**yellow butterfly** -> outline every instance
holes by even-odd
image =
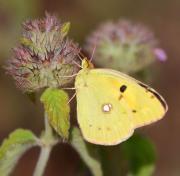
[[[142,83],[134,79],[129,76],[117,71],[108,69],[94,69],[91,63],[87,59],[83,59],[82,64],[82,68],[76,77],[75,83],[77,102],[77,108],[78,122],[81,130],[84,137],[87,141],[95,144],[104,145],[115,145],[120,143],[128,139],[133,133],[134,129],[154,122],[161,119],[166,113],[168,108],[166,103],[164,99],[153,89]]]

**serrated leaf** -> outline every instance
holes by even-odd
[[[102,168],[101,164],[99,160],[99,156],[95,147],[92,145],[85,142],[82,137],[79,129],[74,127],[72,130],[71,137],[71,138],[70,142],[73,147],[79,154],[82,159],[86,164],[89,168],[93,175],[94,176],[103,176]]]
[[[151,141],[144,137],[136,134],[127,141],[123,143],[122,144],[122,149],[123,153],[128,161],[130,170],[128,175],[131,176],[152,176],[153,173],[155,168],[155,162],[156,158],[155,153],[155,148]]]
[[[34,134],[30,131],[29,130],[17,129],[9,135],[9,138],[5,139],[2,144],[0,148],[0,175],[3,176],[8,176],[12,171],[16,165],[19,159],[24,153],[26,151],[33,146],[36,145],[36,138]]]
[[[68,33],[70,28],[70,22],[65,22],[67,23],[64,23],[61,29],[61,32],[64,38]]]
[[[45,90],[41,97],[41,101],[44,105],[46,113],[47,113],[49,122],[50,124],[59,135],[63,138],[67,139],[69,135],[70,122],[70,118],[69,114],[70,112],[70,108],[68,103],[68,99],[69,99],[68,95],[65,91],[58,89],[53,88],[49,88]]]

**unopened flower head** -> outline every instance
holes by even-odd
[[[79,69],[77,65],[79,61],[78,55],[79,51],[77,44],[75,44],[70,40],[66,38],[69,29],[70,23],[62,23],[54,16],[47,14],[45,18],[40,20],[28,21],[23,24],[23,31],[21,41],[19,46],[13,49],[14,53],[13,57],[8,61],[7,72],[12,75],[16,82],[17,86],[21,88],[24,91],[35,91],[41,88],[46,87],[61,87],[73,81],[73,77],[70,76],[77,73]]]
[[[92,52],[94,47],[97,47],[93,58],[96,65],[103,67],[111,68],[128,73],[130,72],[134,72],[138,71],[142,69],[153,62],[157,59],[161,61],[166,61],[166,54],[162,49],[158,47],[158,43],[153,34],[148,28],[140,24],[136,24],[126,20],[120,20],[116,22],[107,22],[101,25],[88,37],[84,48],[90,55]]]

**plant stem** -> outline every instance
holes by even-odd
[[[41,150],[38,161],[36,165],[36,166],[33,176],[43,176],[43,174],[45,170],[50,154],[51,151],[53,147],[57,142],[54,136],[53,137],[53,132],[51,126],[49,124],[47,115],[45,112],[45,119],[44,117],[45,123],[45,130],[43,136],[41,138]]]
[[[42,147],[41,150],[39,158],[36,166],[35,171],[33,175],[34,176],[42,176],[45,170],[50,154],[52,147]]]
[[[52,139],[50,140],[54,139],[53,132],[53,131],[48,121],[48,116],[46,112],[45,114],[44,122],[45,124],[45,131],[44,138],[47,139]]]

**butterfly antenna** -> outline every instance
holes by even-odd
[[[71,98],[69,100],[67,104],[71,104],[69,103],[75,98],[76,94],[76,91]]]
[[[73,63],[78,66],[78,67],[82,69],[82,66],[75,61],[73,59]]]
[[[65,78],[70,78],[74,77],[78,75],[78,73],[75,74],[62,76],[58,76],[60,77]]]
[[[77,54],[78,58],[78,60],[79,58],[82,63],[81,52],[81,48],[79,48],[79,49],[74,46],[76,45],[72,43],[72,47],[75,49],[76,49]]]
[[[86,58],[86,56],[82,53],[84,52],[80,52],[80,54],[79,54],[81,58],[82,60],[82,58]]]
[[[92,62],[96,49],[96,44],[93,49],[92,54],[90,60],[90,62]]]
[[[81,52],[80,52],[76,55],[78,55],[78,57],[82,63],[83,58],[82,60],[81,56]]]

